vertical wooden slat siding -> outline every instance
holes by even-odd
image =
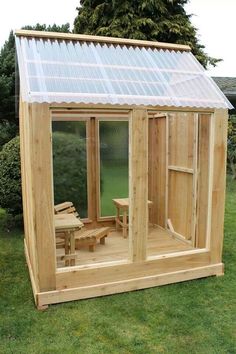
[[[169,142],[168,147],[168,164],[177,168],[176,171],[172,168],[168,170],[168,217],[173,225],[174,231],[183,236],[187,240],[193,240],[193,222],[194,203],[196,199],[196,193],[193,199],[194,172],[193,163],[196,158],[193,154],[197,152],[194,149],[194,113],[177,112],[169,114],[168,131],[168,138]],[[196,182],[194,188],[194,194],[196,189]]]
[[[212,193],[212,205],[211,228],[211,238],[210,242],[211,260],[212,263],[218,263],[221,259],[222,253],[223,237],[224,219],[225,197],[226,170],[227,138],[228,117],[227,110],[223,109],[219,109],[215,111],[213,119],[215,120],[214,129],[214,151],[213,170]]]
[[[156,205],[157,203],[153,194],[155,180],[154,177],[155,172],[157,168],[157,160],[154,155],[155,151],[154,146],[154,144],[156,148],[157,136],[155,126],[156,128],[156,126],[154,118],[149,118],[148,125],[148,199],[153,201],[153,206],[152,208],[149,212],[149,222],[154,223],[156,218],[155,217]]]
[[[149,163],[148,164],[149,171],[148,194],[148,199],[152,201],[153,203],[152,207],[149,210],[149,222],[159,225],[165,228],[165,204],[166,200],[165,196],[166,172],[166,115],[165,115],[149,119],[149,128],[148,147],[149,151],[148,156]]]
[[[212,194],[213,184],[214,166],[213,168],[214,160],[214,146],[215,126],[215,118],[213,113],[211,114],[210,125],[210,129],[209,150],[209,165],[208,170],[209,168],[208,185],[208,199],[207,220],[207,226],[206,243],[206,247],[209,251],[210,248],[211,236],[211,228],[212,208]]]
[[[94,150],[95,164],[96,192],[96,222],[98,222],[101,216],[101,194],[100,181],[101,177],[100,160],[100,140],[99,123],[99,119],[97,118],[95,118],[94,133],[95,141]]]
[[[32,187],[32,175],[31,160],[32,162],[31,153],[31,132],[29,126],[30,107],[27,103],[20,101],[20,135],[21,155],[22,187],[22,195],[24,216],[25,236],[26,244],[28,248],[29,260],[31,262],[32,272],[34,276],[36,285],[38,286],[38,268],[37,253],[35,237],[34,216],[33,194]]]
[[[96,223],[97,216],[96,209],[97,202],[96,199],[96,145],[95,140],[96,142],[95,129],[95,118],[91,118],[88,122],[87,129],[87,159],[88,187],[88,217],[95,225]]]
[[[192,211],[192,215],[191,234],[191,238],[192,246],[195,247],[196,243],[196,234],[197,214],[197,193],[198,173],[198,136],[199,132],[198,127],[198,122],[199,118],[197,113],[195,113],[194,116],[194,124],[193,128],[194,132],[193,141],[193,180],[192,201],[192,206],[193,204]]]
[[[56,269],[56,260],[55,253],[56,249],[55,244],[55,234],[53,218],[53,201],[52,178],[52,165],[51,136],[51,119],[48,105],[44,104],[31,104],[30,128],[31,134],[32,178],[33,188],[35,229],[36,233],[36,244],[38,264],[38,278],[40,291],[45,291],[55,289],[56,283],[55,275]]]
[[[22,198],[23,209],[24,221],[24,229],[25,241],[27,245],[28,248],[29,246],[29,231],[28,226],[29,222],[27,213],[27,209],[26,188],[26,181],[25,170],[26,166],[25,155],[25,147],[26,141],[24,131],[24,125],[23,127],[24,121],[24,109],[23,104],[21,99],[20,98],[19,109],[19,123],[20,143],[20,148],[21,168],[21,178]]]
[[[199,114],[199,127],[198,160],[198,167],[199,171],[198,180],[198,190],[197,213],[198,217],[197,217],[196,240],[196,247],[201,248],[206,247],[207,223],[208,215],[208,199],[209,177],[209,164],[210,158],[209,154],[210,136],[210,132],[211,114]]]
[[[169,161],[169,165],[179,166],[189,168],[193,168],[193,151],[194,129],[193,130],[194,122],[194,113],[188,112],[189,113],[183,112],[178,112],[169,114],[169,154],[170,152]]]
[[[169,172],[168,168],[169,164],[169,120],[170,116],[171,115],[167,114],[166,121],[166,132],[165,137],[166,141],[165,143],[166,161],[166,168],[165,173],[166,177],[165,184],[165,227],[167,230],[168,226],[168,214],[169,204],[168,206],[169,200]]]
[[[133,110],[131,119],[129,125],[129,196],[130,200],[129,213],[129,243],[130,259],[134,262],[140,262],[146,259],[146,243],[148,228],[148,207],[147,203],[148,199],[148,119],[147,110]]]

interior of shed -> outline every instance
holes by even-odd
[[[129,254],[129,214],[126,200],[129,195],[129,124],[130,114],[128,110],[99,111],[79,110],[64,110],[52,111],[52,138],[54,202],[55,206],[59,205],[64,202],[71,202],[69,210],[79,214],[78,218],[82,221],[83,225],[80,229],[75,230],[75,254],[74,261],[70,264],[70,256],[65,254],[65,245],[60,246],[60,231],[56,232],[57,256],[57,267],[86,265],[107,262],[128,260]],[[211,114],[191,112],[159,112],[149,110],[148,115],[148,180],[149,220],[147,242],[147,258],[151,259],[156,256],[176,252],[206,247],[207,238],[207,216],[209,168],[210,164]],[[109,228],[106,235],[102,238],[104,228]],[[116,221],[118,210],[120,223]]]

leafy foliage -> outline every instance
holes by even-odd
[[[4,145],[2,150],[0,153],[0,166],[1,164],[0,173],[0,206],[6,209],[9,214],[18,217],[22,217],[22,209],[21,186],[20,158],[20,143],[18,135],[10,141]]]
[[[58,132],[54,132],[53,135],[53,147],[54,181],[55,203],[59,203],[68,200],[73,202],[81,215],[86,213],[87,203],[87,194],[86,181],[87,177],[86,168],[86,151],[84,141],[80,139],[72,134]],[[21,177],[20,166],[20,144],[19,137],[17,136],[3,146],[3,148],[0,154],[0,206],[6,209],[7,213],[18,219],[22,219],[22,216]]]
[[[16,59],[15,40],[14,36],[13,31],[11,31],[8,39],[3,46],[0,52],[0,131],[4,130],[4,138],[0,137],[0,148],[4,142],[9,140],[18,133],[18,128],[19,114],[18,110],[19,104],[19,78],[18,69],[16,63]],[[22,28],[24,29],[44,31],[67,32],[70,31],[68,23],[60,26],[55,25],[49,26],[36,24],[36,26],[26,26]]]
[[[228,140],[228,166],[232,174],[233,179],[236,179],[236,117],[235,115],[231,115],[229,118]]]
[[[55,204],[67,201],[72,201],[79,213],[81,217],[85,217],[87,212],[87,176],[86,153],[86,146],[84,140],[73,134],[58,132],[53,132],[53,160],[54,182],[54,194]]]
[[[81,0],[78,10],[78,15],[74,22],[74,33],[80,33],[118,37],[146,40],[167,42],[190,45],[193,53],[203,66],[211,65],[215,66],[219,59],[209,57],[204,51],[204,46],[199,43],[197,36],[197,29],[191,23],[190,19],[191,15],[187,15],[184,9],[184,5],[189,1],[187,0],[100,0]]]
[[[15,41],[14,36],[12,31],[11,31],[8,39],[1,50],[0,55],[0,121],[8,121],[17,126],[17,115],[15,111],[15,88],[16,76],[17,76],[15,68]]]

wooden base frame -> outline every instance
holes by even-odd
[[[110,279],[106,282],[100,282],[89,285],[79,285],[67,287],[45,292],[40,292],[35,285],[34,279],[29,258],[27,255],[27,247],[25,247],[26,258],[28,266],[36,306],[38,310],[46,310],[50,304],[54,304],[71,301],[108,295],[143,289],[190,280],[212,276],[220,276],[224,274],[224,263],[202,265],[206,262],[210,252],[196,253],[194,258],[194,254],[193,252],[192,257],[181,255],[175,259],[174,255],[168,255],[166,258],[162,257],[151,262],[155,266],[156,271],[151,270],[150,275],[136,276],[131,274],[132,267],[131,264],[121,264],[113,267],[117,268],[123,266],[126,270],[130,268],[130,273],[123,273],[123,280],[121,276],[119,280],[113,281]],[[168,258],[170,267],[166,266],[166,272],[162,273],[158,270],[158,263],[163,266],[163,259],[165,265]],[[189,269],[184,266],[180,267],[180,260],[182,256],[189,262]],[[62,277],[67,277],[63,273],[58,273],[57,276],[59,285]],[[69,283],[71,282],[71,276],[70,272],[67,272],[67,276]],[[199,254],[202,259],[200,262],[196,262],[196,259]],[[112,266],[108,266],[109,270],[113,271]],[[90,269],[90,273],[93,273],[94,269]],[[107,269],[104,266],[103,272]],[[189,261],[191,257],[193,261]],[[177,270],[173,270],[175,266]]]

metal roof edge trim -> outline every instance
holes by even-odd
[[[65,40],[78,41],[93,42],[111,44],[117,44],[129,46],[146,47],[153,48],[168,49],[178,51],[191,51],[191,47],[187,45],[161,42],[141,40],[122,38],[111,37],[101,36],[97,36],[81,34],[76,34],[56,32],[39,31],[25,30],[15,30],[15,35],[18,37],[26,37],[39,38],[52,39]]]

